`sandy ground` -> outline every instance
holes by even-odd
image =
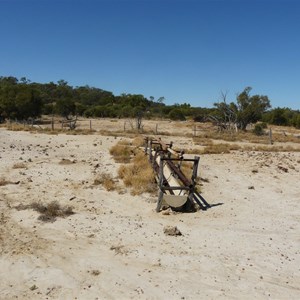
[[[227,154],[201,156],[199,172],[203,180],[202,194],[210,204],[221,204],[204,211],[187,214],[182,213],[166,215],[155,212],[156,195],[131,196],[127,190],[107,192],[101,185],[93,186],[95,177],[105,171],[116,177],[119,165],[114,162],[109,153],[109,148],[122,138],[96,135],[52,135],[24,132],[13,132],[0,128],[0,178],[12,183],[0,186],[0,299],[254,299],[300,299],[300,152],[290,153],[238,152]],[[65,218],[58,218],[54,223],[38,221],[39,213],[30,209],[16,210],[17,205],[35,202],[48,203],[55,200],[62,205],[72,206],[75,214]],[[177,226],[183,236],[166,236],[163,230],[166,225]],[[175,137],[174,144],[194,146],[190,138]],[[61,164],[62,159],[68,159],[71,163]]]

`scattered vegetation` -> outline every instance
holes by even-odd
[[[70,85],[63,79],[56,82],[42,83],[32,82],[25,77],[19,79],[12,76],[0,76],[0,123],[6,120],[18,120],[28,124],[42,115],[58,115],[68,120],[76,116],[103,118],[132,118],[136,120],[136,129],[143,130],[142,119],[159,118],[166,118],[174,120],[183,120],[192,119],[196,122],[205,122],[212,120],[227,127],[232,123],[239,129],[245,130],[248,124],[258,121],[264,121],[270,124],[300,127],[300,111],[287,108],[280,108],[270,109],[271,102],[266,95],[250,95],[251,87],[246,87],[237,97],[235,102],[226,103],[226,94],[223,94],[223,101],[216,103],[214,108],[192,107],[189,103],[166,105],[164,97],[155,98],[151,96],[147,98],[140,94],[123,94],[116,96],[112,92],[86,85],[74,87]]]
[[[27,165],[25,163],[21,162],[17,163],[15,163],[12,168],[15,169],[22,169],[27,167]]]
[[[74,213],[71,206],[62,207],[57,201],[53,201],[48,204],[45,205],[39,202],[34,202],[28,205],[20,205],[16,207],[14,207],[18,210],[32,209],[40,213],[40,215],[37,219],[46,222],[55,222],[57,217],[61,217],[63,218],[71,215],[74,214]]]

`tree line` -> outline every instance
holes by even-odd
[[[215,103],[213,108],[192,107],[188,102],[183,104],[165,105],[163,96],[157,99],[153,97],[147,98],[140,94],[123,94],[116,96],[111,92],[99,88],[91,87],[87,85],[83,86],[73,87],[64,80],[60,80],[56,83],[52,82],[46,83],[42,83],[32,82],[25,77],[18,79],[12,76],[4,77],[0,77],[0,122],[9,119],[25,120],[39,118],[42,114],[49,115],[59,115],[65,118],[70,118],[75,115],[78,116],[102,118],[106,117],[117,118],[134,118],[138,117],[149,118],[168,118],[174,120],[180,120],[193,119],[200,122],[207,121],[216,120],[224,122],[235,122],[239,128],[245,129],[247,124],[259,121],[263,121],[271,124],[282,125],[288,125],[300,128],[300,112],[292,110],[288,108],[279,108],[271,109],[270,101],[267,96],[256,95],[252,96],[250,94],[251,88],[247,88],[237,96],[236,102],[227,103],[225,94],[221,102]]]

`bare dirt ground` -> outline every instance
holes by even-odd
[[[203,179],[202,194],[210,204],[222,204],[203,211],[186,214],[182,213],[165,215],[155,212],[156,195],[132,196],[126,188],[108,192],[100,185],[93,185],[95,177],[103,172],[110,173],[118,182],[117,171],[120,165],[114,162],[108,151],[118,141],[125,138],[121,136],[86,135],[48,134],[7,130],[0,128],[0,289],[0,299],[300,299],[300,152],[279,152],[233,151],[227,154],[201,155],[199,174]],[[22,205],[38,202],[46,204],[55,200],[63,206],[72,206],[75,214],[52,222],[43,222],[38,219],[39,213],[31,209],[16,209]],[[192,127],[172,122],[159,122],[161,131],[176,132],[178,136],[162,136],[166,140],[173,140],[178,147],[195,149],[200,146],[194,144],[192,138]],[[166,225],[175,226],[182,232],[181,236],[166,236],[163,230]],[[151,121],[147,126],[154,128],[156,123]],[[107,120],[108,126],[117,124]],[[123,123],[119,121],[118,126],[122,129]]]

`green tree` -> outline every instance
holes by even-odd
[[[35,118],[40,116],[42,111],[42,102],[38,92],[33,89],[29,86],[25,85],[27,86],[19,86],[19,90],[15,100],[16,110],[16,117],[19,119],[24,119]]]
[[[237,127],[240,129],[245,130],[248,124],[255,123],[262,118],[262,114],[269,108],[271,107],[270,102],[267,96],[257,95],[250,96],[251,87],[246,87],[242,93],[237,96]]]
[[[57,100],[55,106],[55,112],[63,117],[67,119],[70,119],[70,116],[75,114],[76,108],[75,101],[70,98],[64,98],[66,99],[60,98],[62,99]]]

